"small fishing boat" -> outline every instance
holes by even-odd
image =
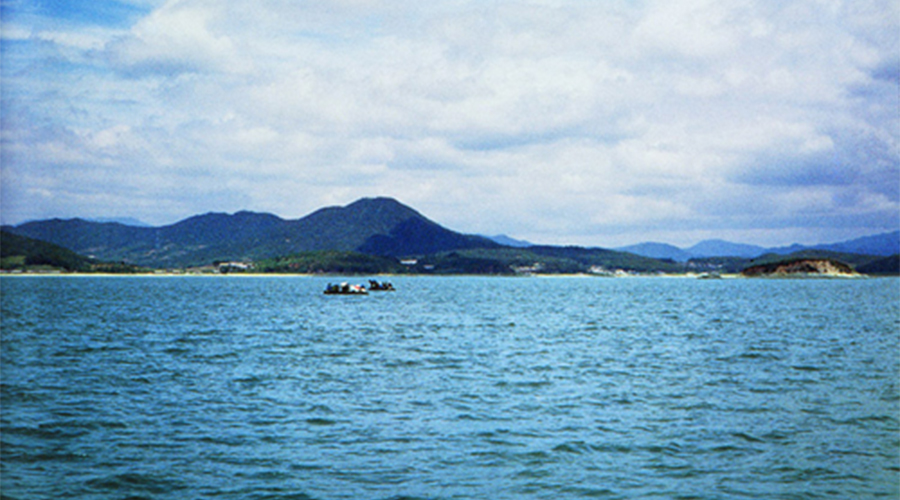
[[[365,287],[361,285],[351,285],[345,282],[338,285],[330,284],[325,288],[324,294],[329,295],[364,295],[368,293]]]
[[[396,290],[392,284],[388,282],[384,282],[380,283],[375,280],[369,280],[369,291],[394,291]]]

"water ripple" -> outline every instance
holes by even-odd
[[[726,499],[895,497],[900,488],[900,382],[900,291],[890,280],[822,281],[397,278],[398,292],[351,301],[331,301],[320,292],[328,278],[166,279],[138,278],[4,279],[0,339],[0,477],[4,498],[181,498],[321,500],[369,498],[377,500],[633,498]]]

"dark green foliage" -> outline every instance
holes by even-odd
[[[98,273],[129,273],[146,272],[147,270],[131,264],[104,262],[94,260],[53,244],[17,235],[0,230],[0,269],[8,271],[16,270],[25,271],[55,270],[69,272]]]
[[[845,253],[816,249],[806,249],[786,255],[771,253],[752,259],[736,257],[715,257],[690,259],[687,263],[688,270],[702,272],[739,273],[751,266],[774,264],[792,260],[807,259],[821,259],[837,261],[847,264],[858,272],[869,274],[866,266],[883,258],[876,256]]]
[[[737,273],[748,266],[797,257],[837,259],[861,270],[881,257],[839,253],[823,250],[807,250],[788,255],[770,254],[752,260],[736,257],[717,257],[691,260],[685,263],[656,259],[608,249],[570,246],[532,246],[521,248],[504,247],[486,238],[451,231],[426,218],[414,210],[390,198],[366,198],[343,207],[328,207],[296,220],[285,220],[270,214],[239,212],[233,215],[213,213],[192,217],[172,225],[161,227],[137,227],[114,223],[98,223],[77,219],[40,221],[7,228],[9,232],[58,245],[76,253],[119,264],[106,264],[111,272],[132,272],[137,265],[159,268],[179,268],[208,265],[216,261],[251,261],[268,263],[265,272],[351,272],[365,274],[376,272],[414,272],[448,274],[577,273],[623,270],[636,273],[666,273],[699,272]],[[4,259],[4,266],[22,266],[55,259],[42,254],[32,256],[27,264],[22,254]],[[417,266],[401,266],[395,259],[399,257],[418,257]],[[359,260],[362,254],[387,257]],[[79,268],[75,262],[67,262],[64,269]],[[890,266],[891,260],[881,265]]]
[[[563,247],[534,246],[525,248],[481,248],[460,250],[423,256],[411,271],[438,274],[572,274],[596,272],[601,269],[609,271],[622,270],[641,273],[665,272],[679,272],[684,269],[682,265],[604,249],[593,249],[577,247]]]
[[[255,265],[255,271],[264,273],[337,274],[394,274],[404,272],[403,266],[395,259],[345,251],[317,251],[315,252],[305,252],[288,256],[259,261]]]
[[[367,239],[365,243],[358,248],[360,252],[379,255],[402,256],[432,254],[449,249],[485,248],[501,248],[499,244],[482,237],[465,235],[449,231],[435,223],[423,218],[411,218],[396,225],[387,235],[383,234],[374,235]]]
[[[72,272],[79,271],[89,271],[92,264],[91,260],[59,246],[6,232],[0,230],[0,268],[7,270],[35,268],[36,267],[58,269]]]
[[[415,272],[446,275],[465,274],[490,275],[509,275],[514,274],[513,269],[502,259],[480,257],[464,251],[458,252],[452,252],[432,255],[422,259],[418,265],[411,270]]]
[[[887,257],[859,266],[856,271],[870,275],[893,276],[900,276],[900,254]]]
[[[881,258],[877,256],[856,254],[813,249],[807,249],[786,255],[772,254],[767,254],[748,261],[748,265],[757,265],[780,262],[795,259],[823,259],[837,261],[847,264],[855,268],[872,262]]]
[[[683,272],[684,266],[673,262],[644,257],[628,253],[599,248],[588,248],[573,246],[558,247],[554,246],[533,246],[526,249],[540,256],[571,261],[577,263],[583,272],[595,266],[601,267],[609,270],[620,269],[625,271],[642,273],[663,272]]]
[[[206,265],[216,260],[227,261],[259,260],[303,252],[325,250],[356,251],[373,254],[397,256],[485,246],[500,246],[484,238],[459,234],[441,227],[407,206],[388,198],[361,199],[345,207],[323,208],[299,220],[285,220],[270,214],[239,212],[233,215],[213,213],[192,217],[172,225],[155,228],[125,226],[117,223],[96,223],[77,219],[40,221],[7,228],[17,234],[57,244],[79,253],[91,255],[104,260],[121,261],[159,268],[173,268]]]

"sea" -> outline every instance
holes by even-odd
[[[360,296],[324,296],[328,282],[367,283],[361,278],[291,276],[125,277],[0,277],[0,493],[3,499],[233,499],[310,500],[365,499],[867,499],[900,497],[900,279],[782,279],[386,277],[397,290]]]

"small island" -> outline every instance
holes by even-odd
[[[799,258],[789,260],[750,266],[742,271],[741,275],[745,277],[858,277],[863,276],[853,270],[851,266],[837,260],[820,258]]]

